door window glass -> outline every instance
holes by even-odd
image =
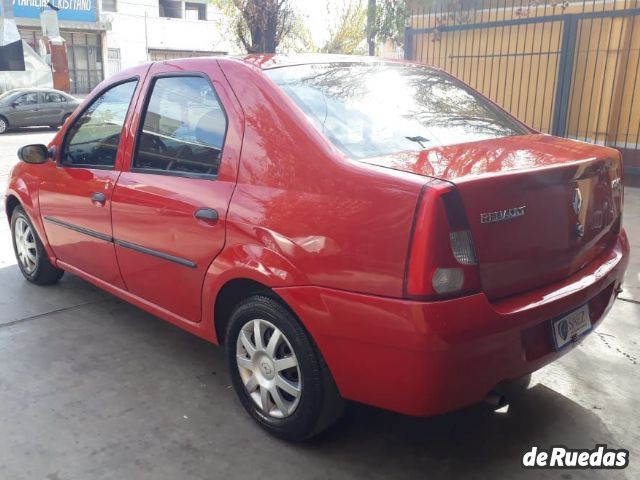
[[[66,99],[61,95],[57,93],[53,92],[44,92],[43,96],[44,98],[44,102],[49,103],[61,103],[66,101]]]
[[[20,105],[36,104],[38,102],[37,98],[37,94],[36,92],[32,92],[23,95],[17,98],[16,101],[17,104]]]
[[[210,82],[202,77],[190,77],[183,76],[160,78],[155,81],[144,117],[142,129],[137,144],[137,149],[132,168],[157,173],[184,175],[214,175],[218,172],[227,124],[226,117],[218,98]]]
[[[69,129],[65,146],[62,152],[61,161],[63,165],[74,166],[108,168],[114,166],[118,147],[125,118],[138,81],[130,81],[118,85],[101,94],[75,122]]]

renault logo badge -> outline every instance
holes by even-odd
[[[579,214],[581,210],[583,201],[581,193],[578,187],[574,191],[573,199],[572,204],[574,211],[576,215],[580,215]]]
[[[579,188],[575,188],[573,196],[572,205],[574,211],[576,215],[579,215],[582,208],[583,201],[581,193]],[[583,225],[579,222],[577,222],[575,228],[575,235],[579,238],[584,237],[585,230]]]

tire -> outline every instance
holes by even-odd
[[[526,390],[530,387],[532,380],[532,374],[527,374],[523,376],[513,380],[505,385],[504,388],[505,394],[508,396],[520,396],[526,393]]]
[[[64,271],[53,266],[50,262],[42,244],[32,223],[21,206],[17,206],[12,213],[11,222],[12,241],[15,255],[19,267],[23,275],[28,281],[38,285],[48,285],[56,282],[63,276]]]
[[[9,127],[9,123],[7,119],[4,117],[0,116],[0,134],[2,134],[8,131]]]
[[[226,350],[231,381],[238,398],[251,417],[263,428],[275,437],[292,442],[303,441],[322,432],[336,422],[344,410],[345,401],[340,397],[330,372],[309,336],[292,313],[278,302],[265,296],[253,296],[240,303],[232,313],[226,333]],[[260,335],[256,336],[256,322]],[[276,338],[272,346],[269,341]],[[263,340],[256,343],[258,337]]]

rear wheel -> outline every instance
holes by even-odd
[[[1,116],[0,117],[0,134],[4,133],[8,130],[9,126],[9,123],[7,119]]]
[[[22,207],[19,206],[14,209],[11,219],[11,224],[14,252],[20,269],[24,277],[31,282],[40,285],[48,285],[56,282],[63,276],[64,271],[55,267],[51,264],[33,225]]]
[[[235,390],[245,409],[263,428],[276,437],[290,441],[302,441],[319,433],[333,424],[342,413],[345,401],[341,399],[328,369],[308,335],[291,312],[273,299],[262,296],[254,296],[241,303],[232,314],[227,330],[226,346],[231,379]]]
[[[70,114],[65,114],[62,119],[61,123],[56,125],[50,125],[49,127],[54,130],[56,130],[65,124],[65,123],[70,116]]]

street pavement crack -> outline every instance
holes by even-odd
[[[18,319],[5,323],[0,324],[0,329],[21,323],[47,316],[48,315],[71,310],[81,307],[113,300],[113,298],[105,298],[103,299],[90,301],[88,302],[77,304],[53,310],[30,316]]]
[[[640,306],[640,301],[626,298],[618,297],[618,299],[623,301],[635,304],[639,304]]]

